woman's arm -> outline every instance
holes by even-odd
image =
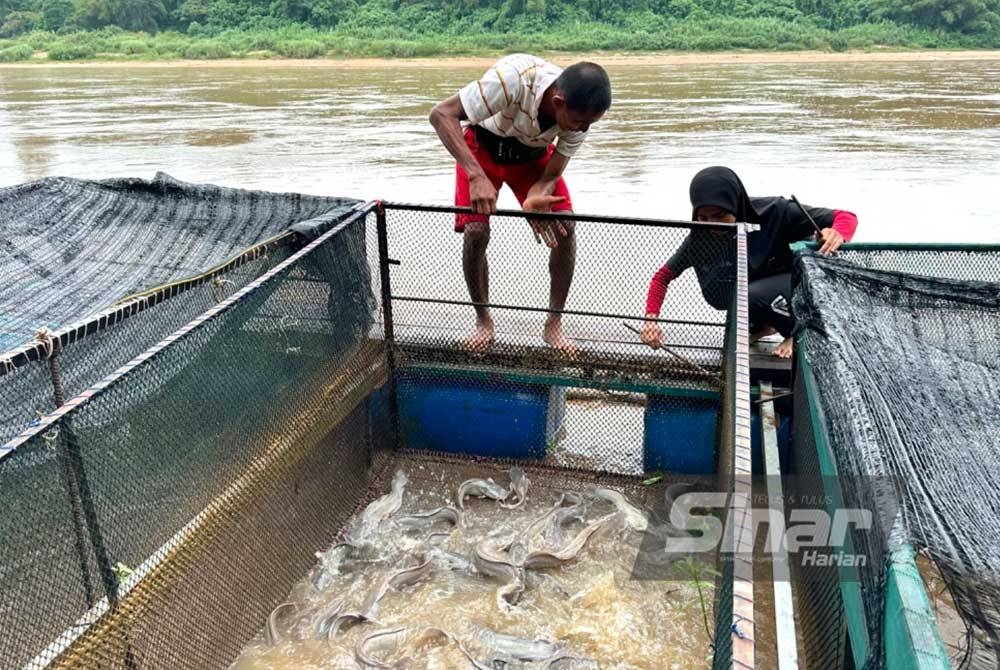
[[[842,244],[849,242],[857,228],[858,221],[856,215],[844,210],[833,210],[833,221],[830,227],[823,228],[817,236],[817,240],[820,244],[819,253],[825,256],[838,250]]]

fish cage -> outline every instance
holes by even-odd
[[[349,538],[351,525],[395,486],[401,471],[422,491],[469,478],[501,478],[514,466],[530,480],[529,498],[594,487],[623,494],[641,508],[657,510],[672,483],[701,481],[725,495],[716,515],[725,519],[726,539],[712,552],[714,585],[706,668],[754,667],[753,579],[749,556],[743,547],[750,466],[750,411],[745,262],[747,226],[573,215],[573,227],[577,270],[567,309],[555,310],[548,300],[544,248],[534,245],[524,212],[499,212],[491,220],[489,304],[497,329],[490,347],[469,346],[474,312],[461,274],[462,238],[451,232],[461,209],[371,202],[328,221],[316,239],[291,247],[229,293],[152,343],[128,332],[129,324],[156,324],[167,303],[180,315],[185,295],[73,330],[25,347],[7,362],[0,384],[15,383],[25,369],[38,368],[32,387],[50,388],[73,348],[86,360],[88,343],[142,342],[142,350],[69,391],[0,448],[0,585],[2,589],[0,666],[14,668],[226,668],[250,645],[274,643],[269,621],[322,557]],[[624,323],[641,328],[641,304],[649,274],[684,241],[717,245],[727,286],[724,309],[709,306],[691,279],[671,288],[662,351],[649,350]],[[542,330],[555,313],[561,316],[568,348],[546,346]],[[0,386],[5,399],[20,392]]]
[[[997,457],[1000,447],[1000,246],[852,244],[832,258],[816,255],[811,246],[796,245],[794,309],[802,327],[796,341],[793,441],[789,469],[799,492],[819,493],[811,507],[820,510],[867,510],[867,522],[853,527],[828,549],[832,561],[794,559],[803,657],[809,667],[850,668],[995,668],[1000,662],[997,567]]]

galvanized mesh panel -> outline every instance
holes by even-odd
[[[312,553],[328,544],[361,499],[374,447],[367,397],[386,375],[383,345],[368,338],[375,306],[368,281],[362,217],[255,282],[125,368],[69,403],[32,433],[8,445],[0,461],[0,496],[8,513],[0,521],[0,586],[6,595],[0,623],[7,633],[0,642],[0,665],[41,667],[54,659],[59,667],[225,667],[298,577],[315,561]]]
[[[574,217],[576,259],[572,287],[562,315],[563,333],[578,351],[569,357],[546,345],[542,335],[550,310],[550,251],[535,242],[525,217],[509,213],[491,217],[488,249],[489,285],[487,300],[496,326],[495,344],[479,349],[465,345],[475,326],[475,314],[463,273],[463,245],[471,244],[469,234],[457,235],[453,230],[457,214],[451,209],[387,204],[385,213],[396,363],[402,372],[398,395],[405,411],[415,392],[426,383],[448,386],[457,398],[475,399],[479,390],[486,392],[506,384],[506,402],[515,402],[519,394],[552,392],[547,430],[524,449],[532,455],[561,465],[636,475],[648,468],[642,457],[643,423],[649,396],[654,395],[663,411],[696,415],[708,407],[715,425],[720,390],[725,312],[707,304],[693,271],[671,284],[663,310],[664,343],[673,353],[649,350],[625,324],[640,329],[650,277],[692,233],[692,225]],[[734,254],[733,227],[697,228],[696,240],[720,244]],[[733,275],[721,282],[731,296]],[[496,457],[489,449],[470,452]],[[369,250],[376,248],[370,236]]]

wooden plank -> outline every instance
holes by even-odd
[[[798,661],[793,601],[791,587],[791,579],[787,547],[783,545],[773,548],[771,558],[776,630],[778,670],[793,670],[798,668]],[[784,519],[784,499],[776,432],[777,424],[772,402],[765,402],[774,396],[770,382],[762,382],[760,386],[761,403],[760,408],[763,452],[769,507]]]

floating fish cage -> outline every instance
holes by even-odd
[[[747,520],[733,504],[750,471],[750,409],[746,298],[746,226],[575,216],[578,276],[562,321],[574,351],[555,350],[541,340],[549,287],[529,267],[547,262],[520,212],[501,212],[492,219],[490,306],[497,324],[496,341],[484,351],[464,344],[474,320],[460,269],[461,238],[451,233],[456,209],[371,202],[325,223],[314,240],[283,238],[255,277],[224,284],[229,268],[114,309],[23,347],[4,361],[1,396],[11,399],[8,425],[24,422],[0,449],[0,589],[0,665],[6,668],[227,668],[247,651],[274,644],[274,622],[298,588],[320,588],[322,566],[339,546],[351,545],[372,504],[393,493],[399,472],[406,473],[408,491],[436,495],[452,507],[461,481],[480,479],[507,486],[513,473],[530,483],[521,497],[551,505],[573,492],[616,491],[638,508],[656,509],[675,481],[700,482],[726,494],[715,515],[726,520],[727,539],[710,552],[712,588],[704,621],[712,635],[699,653],[707,668],[754,667],[754,624],[752,566],[733,540]],[[642,326],[635,316],[648,276],[617,257],[631,249],[661,261],[694,229],[728,240],[732,290],[727,311],[710,309],[690,286],[675,288],[673,318],[662,321],[669,352],[644,348],[622,322]],[[61,397],[60,375],[73,375],[88,346],[143,348]],[[157,319],[189,298],[222,290],[226,296],[167,333],[156,332]],[[16,406],[15,383],[54,390],[55,409],[37,417]],[[495,502],[469,499],[466,507],[502,511]],[[602,534],[601,550],[614,549],[615,532]],[[562,667],[596,667],[564,656]]]
[[[0,191],[0,202],[34,227],[54,211],[71,227],[88,211],[98,228],[150,223],[175,232],[164,251],[175,263],[138,265],[150,250],[95,245],[82,265],[78,240],[61,235],[25,246],[4,282],[44,297],[25,302],[25,317],[5,315],[0,372],[0,592],[0,667],[134,668],[381,667],[402,641],[426,654],[461,650],[457,667],[630,667],[623,649],[638,627],[686,657],[683,667],[932,668],[997,666],[997,582],[989,558],[996,549],[997,472],[1000,248],[851,245],[831,260],[797,249],[795,309],[800,322],[791,401],[791,445],[776,435],[778,399],[763,382],[751,397],[746,302],[746,226],[576,216],[576,277],[562,321],[573,352],[552,349],[541,338],[549,309],[546,249],[534,246],[522,212],[503,212],[492,219],[490,305],[497,326],[495,342],[483,349],[465,342],[473,325],[453,208],[358,202],[187,185],[160,175],[154,182],[51,180]],[[732,269],[728,310],[710,308],[689,276],[672,283],[663,322],[666,350],[641,347],[633,331],[649,274],[687,238],[712,241]],[[867,526],[848,519],[843,542],[792,551],[761,550],[754,517],[761,492],[772,511],[870,512]],[[669,503],[696,487],[724,494],[696,528],[678,528]],[[667,551],[662,538],[700,538],[711,517],[724,521],[722,541],[698,554]],[[93,294],[65,296],[31,254],[62,260]],[[315,595],[345,592],[375,563],[385,567],[358,603],[318,601]],[[148,275],[91,318],[72,321],[125,276]],[[469,616],[462,590],[491,613],[476,635],[463,638],[454,621]],[[504,529],[557,538],[550,547],[501,543]],[[395,624],[423,589],[435,589],[407,632]],[[23,328],[44,308],[61,316],[32,340]],[[705,592],[677,574],[676,565],[707,565]],[[330,644],[331,631],[354,623],[351,653]],[[509,556],[517,571],[490,565],[482,546]],[[197,269],[177,260],[175,247],[199,252]],[[941,619],[941,583],[958,624]],[[564,535],[541,520],[568,519]]]

